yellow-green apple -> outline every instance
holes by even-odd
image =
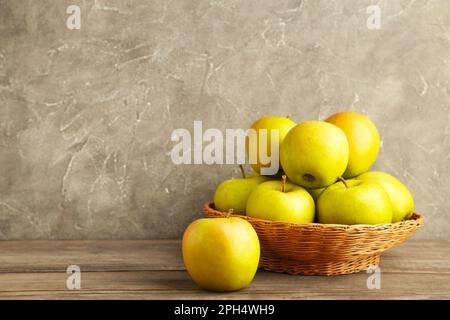
[[[268,168],[272,167],[271,159],[261,159],[261,155],[269,157],[272,155],[272,134],[277,132],[278,141],[274,141],[274,144],[278,149],[284,138],[291,128],[297,124],[287,117],[273,116],[266,116],[254,122],[250,128],[256,134],[253,136],[249,134],[246,139],[246,149],[247,155],[250,161],[250,164],[255,172],[261,173],[261,168]],[[280,168],[279,160],[277,160],[276,167]],[[266,139],[259,139],[265,134]],[[261,131],[265,129],[265,133]],[[278,151],[277,155],[279,155],[279,148]]]
[[[286,181],[286,176],[283,176],[283,181],[276,180],[264,182],[257,187],[250,195],[247,202],[247,215],[256,218],[275,221],[280,221],[296,223],[310,223],[314,221],[315,209],[314,200],[306,190],[301,187]]]
[[[244,173],[242,178],[230,179],[222,182],[215,191],[214,198],[214,205],[217,210],[225,212],[231,211],[235,213],[246,214],[246,206],[247,200],[251,192],[261,183],[268,180],[268,177],[257,175],[251,176],[246,178]]]
[[[382,186],[375,182],[352,179],[341,182],[337,182],[324,190],[317,201],[317,206],[318,220],[320,223],[333,224],[344,224],[348,225],[359,224],[376,224],[391,223],[393,216],[393,208],[389,196]]]
[[[394,212],[393,213],[393,222],[401,221],[406,218],[408,218],[412,215],[414,208],[414,200],[411,194],[404,184],[396,178],[388,173],[376,171],[366,172],[355,179],[369,181],[378,183],[383,187],[389,196],[391,200]]]
[[[228,218],[207,218],[199,219],[190,224],[184,233],[182,243],[182,251],[184,264],[189,274],[195,282],[201,287],[205,289],[217,291],[232,291],[241,289],[247,286],[252,280],[257,270],[260,254],[260,246],[258,236],[250,223],[245,220],[234,217]]]
[[[366,116],[360,113],[354,112],[339,112],[329,117],[325,121],[333,124],[342,129],[347,137],[349,144],[349,159],[347,168],[343,175],[344,178],[349,178],[354,177],[368,170],[375,161],[378,154],[380,142],[380,137],[377,129],[374,123]]]
[[[294,183],[309,189],[313,189],[327,186],[335,182],[337,178],[343,174],[348,164],[349,148],[347,139],[343,131],[338,127],[330,123],[319,121],[307,121],[299,124],[290,130],[283,141],[280,148],[280,158],[282,167],[289,179]]]

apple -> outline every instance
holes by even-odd
[[[247,200],[251,192],[261,183],[268,180],[268,178],[260,175],[252,176],[246,178],[243,170],[241,166],[242,178],[229,179],[221,183],[216,190],[214,196],[214,204],[216,209],[220,211],[227,212],[231,211],[237,213],[245,215],[246,213],[246,206]]]
[[[270,168],[272,162],[261,164],[260,154],[268,156],[272,155],[271,148],[272,142],[271,140],[272,130],[278,130],[278,142],[277,146],[279,147],[290,129],[294,127],[296,123],[287,117],[272,116],[268,116],[259,119],[253,123],[250,129],[254,129],[256,134],[256,140],[251,140],[247,135],[246,142],[246,149],[247,155],[250,159],[250,153],[252,150],[256,151],[256,163],[250,163],[253,170],[258,173],[261,173],[261,168]],[[259,138],[261,129],[265,129],[267,136],[266,143],[261,143]],[[277,167],[279,168],[281,164],[277,163]]]
[[[291,129],[283,141],[280,148],[280,158],[282,167],[290,181],[294,183],[309,189],[313,189],[327,186],[335,182],[339,176],[343,174],[348,164],[349,148],[347,139],[343,131],[335,125],[326,122],[318,121],[307,121],[299,124]]]
[[[375,182],[381,185],[390,197],[392,204],[394,212],[393,213],[393,222],[397,222],[401,221],[406,218],[410,218],[413,212],[414,208],[414,200],[411,194],[404,184],[403,184],[396,178],[388,173],[376,171],[367,172],[357,177],[356,179],[361,180]]]
[[[389,196],[382,186],[375,182],[354,179],[346,181],[342,179],[342,182],[337,182],[324,190],[317,201],[318,222],[328,224],[344,224],[348,225],[359,224],[376,224],[391,223],[393,216],[393,208]]]
[[[276,221],[280,221],[296,223],[311,223],[314,221],[315,209],[314,201],[310,194],[303,188],[286,181],[286,176],[283,176],[283,181],[268,181],[261,184],[251,193],[248,199],[246,211],[248,216],[261,219]]]
[[[344,178],[352,178],[368,170],[376,160],[378,154],[380,142],[380,137],[377,129],[374,123],[367,117],[361,113],[353,112],[339,112],[329,117],[325,121],[333,124],[342,129],[348,139],[349,147],[349,159],[347,168],[343,175]]]
[[[184,233],[182,241],[182,252],[184,264],[189,274],[196,284],[205,289],[216,291],[230,291],[239,290],[247,286],[252,280],[257,270],[260,256],[260,246],[258,236],[250,223],[243,219],[233,217],[228,218],[204,218],[196,220],[188,226]]]

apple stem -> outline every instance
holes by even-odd
[[[292,116],[291,112],[290,114],[289,112],[286,117],[286,118],[290,119]]]
[[[346,181],[343,177],[338,177],[337,180],[341,182],[345,185],[346,188],[348,188],[348,185]]]
[[[240,170],[243,178],[245,179],[246,177],[245,171],[243,165],[239,165]]]
[[[286,181],[287,177],[286,175],[282,175],[282,185],[281,190],[284,194],[286,187]]]

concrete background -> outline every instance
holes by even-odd
[[[330,0],[170,1],[98,1],[0,0],[0,239],[55,239],[178,238],[188,223],[201,215],[201,204],[212,198],[215,187],[222,180],[238,174],[232,165],[174,165],[168,155],[174,144],[169,139],[174,128],[192,129],[194,120],[202,120],[205,128],[246,128],[258,117],[269,114],[284,115],[291,113],[294,120],[322,119],[339,110],[356,110],[369,115],[378,126],[383,142],[376,168],[395,174],[409,187],[415,197],[417,210],[426,216],[426,226],[417,234],[417,238],[450,239],[450,2],[446,0],[378,0],[381,11],[381,30],[368,30],[366,9],[373,1]],[[66,9],[71,3],[81,7],[81,30],[68,30]]]

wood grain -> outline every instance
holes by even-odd
[[[56,272],[60,271],[65,272],[67,266],[72,264],[79,265],[83,271],[122,271],[145,270],[184,270],[181,255],[180,240],[100,240],[94,241],[0,241],[0,272]]]
[[[363,272],[351,275],[331,277],[303,276],[295,276],[259,271],[251,285],[242,291],[229,293],[214,293],[199,289],[191,280],[185,271],[181,259],[180,240],[147,240],[143,241],[0,241],[0,298],[5,299],[155,299],[348,299],[450,299],[450,247],[448,242],[436,241],[410,241],[385,253],[381,260],[381,289],[368,290],[366,284],[369,274]],[[65,283],[67,276],[65,270],[69,264],[78,264],[81,269],[81,290],[68,290]]]

